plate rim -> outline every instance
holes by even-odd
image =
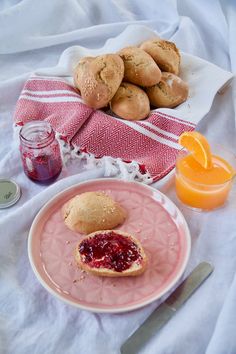
[[[123,313],[131,311],[142,308],[150,304],[159,299],[164,295],[168,293],[173,287],[179,281],[183,274],[189,261],[191,249],[191,234],[187,222],[185,218],[180,210],[172,200],[161,191],[149,185],[143,184],[139,182],[135,181],[128,181],[117,178],[106,178],[97,178],[75,183],[72,185],[57,193],[46,202],[39,210],[34,218],[29,231],[28,236],[27,246],[29,262],[32,269],[37,279],[42,286],[52,295],[63,302],[72,306],[78,309],[86,310],[95,313]],[[186,240],[186,252],[184,262],[183,262],[177,275],[168,285],[158,296],[149,298],[145,301],[141,302],[128,306],[121,306],[118,308],[104,308],[88,306],[65,298],[61,295],[53,290],[44,280],[41,276],[34,263],[32,249],[34,230],[40,220],[41,216],[44,212],[54,201],[56,199],[70,191],[72,189],[79,186],[98,182],[120,182],[126,184],[134,184],[145,188],[153,192],[158,193],[167,200],[176,209],[182,220],[184,228]]]

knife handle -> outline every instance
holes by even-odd
[[[155,335],[155,334],[176,312],[181,306],[193,293],[213,271],[212,265],[206,262],[201,262],[187,277],[166,300],[165,302],[161,304],[131,336],[128,339],[121,347],[121,354],[137,354],[140,348],[144,347],[148,340]]]

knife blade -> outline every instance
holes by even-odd
[[[121,347],[121,354],[136,354],[155,334],[163,325],[167,323],[176,312],[185,302],[193,293],[208,277],[213,271],[213,267],[210,263],[202,262],[190,273],[187,277],[164,302],[160,305],[128,339]]]

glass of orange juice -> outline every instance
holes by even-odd
[[[181,202],[190,207],[199,210],[212,210],[223,206],[227,200],[233,183],[236,172],[236,156],[228,150],[217,145],[211,145],[211,149],[209,155],[209,161],[203,163],[202,161],[199,162],[196,158],[194,151],[189,151],[185,149],[180,150],[177,157],[176,164],[175,183],[177,196]],[[203,160],[208,157],[204,156]]]

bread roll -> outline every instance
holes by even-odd
[[[177,76],[171,73],[163,72],[161,80],[158,84],[153,86],[146,89],[147,94],[151,103],[154,107],[161,108],[161,107],[166,108],[173,108],[177,106],[186,100],[188,96],[189,91],[188,86],[184,81]]]
[[[63,206],[62,211],[64,221],[68,228],[73,231],[88,234],[95,231],[100,230],[111,229],[123,223],[126,217],[126,213],[124,209],[116,202],[109,196],[102,192],[86,192],[76,196],[70,200]]]
[[[73,71],[73,78],[75,87],[80,90],[80,81],[83,74],[85,70],[89,64],[90,63],[96,58],[94,57],[84,57],[80,59],[80,60]]]
[[[82,98],[87,105],[92,108],[97,109],[108,106],[107,105],[114,95],[119,87],[124,75],[124,64],[122,60],[119,55],[115,54],[106,54],[97,57],[87,65],[86,65],[84,69],[81,77],[79,81],[79,85],[81,93]]]
[[[174,43],[169,41],[158,39],[150,40],[146,41],[141,44],[140,48],[142,49],[150,55],[155,61],[162,71],[166,72],[170,72],[177,75],[179,74],[180,62],[180,54],[178,49]]]
[[[151,86],[156,84],[160,81],[161,77],[161,72],[159,68],[151,56],[141,49],[136,47],[128,47],[123,49],[118,53],[124,61],[125,70],[124,75],[124,81],[125,81],[141,86]]]
[[[110,103],[110,108],[115,114],[121,118],[128,120],[140,120],[146,118],[150,112],[150,103],[147,94],[142,89],[135,85],[128,83],[123,82],[120,86],[115,95],[112,99]]]
[[[98,276],[116,277],[127,276],[136,276],[141,274],[145,271],[147,264],[147,257],[139,241],[134,236],[119,230],[111,231],[110,229],[105,231],[98,231],[91,234],[86,237],[81,241],[80,241],[75,250],[75,260],[80,268],[88,272]]]

